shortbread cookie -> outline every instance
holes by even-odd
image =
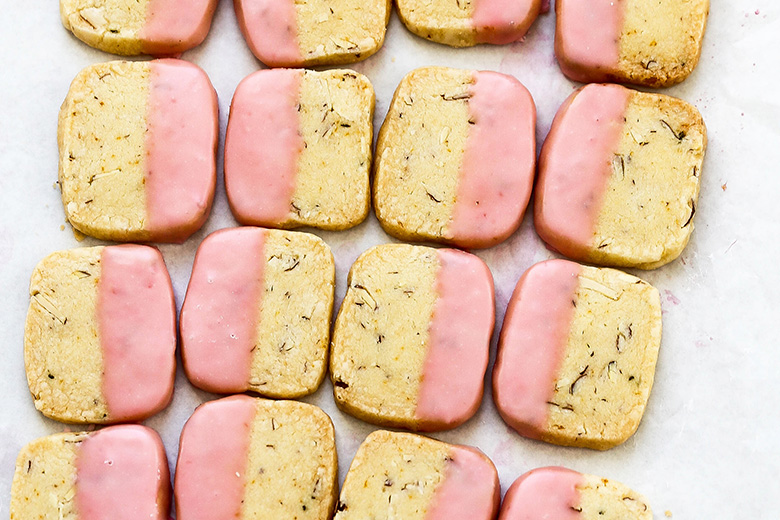
[[[414,434],[375,431],[363,442],[353,460],[343,485],[334,520],[391,520],[397,518],[408,520],[492,520],[497,513],[500,499],[500,487],[497,472],[492,462],[476,448],[449,444]]]
[[[335,269],[332,253],[325,242],[312,234],[246,227],[218,231],[208,236],[198,249],[180,319],[182,354],[186,374],[194,385],[208,391],[220,393],[237,393],[249,390],[268,397],[283,398],[299,397],[316,391],[325,375],[333,300]]]
[[[154,414],[166,407],[172,397],[175,369],[175,306],[171,282],[162,257],[155,248],[137,245],[82,248],[53,253],[41,261],[33,272],[30,287],[31,298],[25,327],[24,352],[27,379],[36,408],[48,417],[68,423],[110,423],[141,420]]]
[[[339,0],[327,2],[320,0],[233,0],[239,25],[249,47],[256,57],[269,67],[292,67],[345,64],[360,61],[376,53],[383,44],[391,6],[390,0]]]
[[[74,80],[60,112],[58,137],[60,158],[59,180],[67,218],[78,231],[104,240],[182,242],[201,227],[210,211],[216,182],[217,110],[216,94],[208,78],[199,67],[184,61],[167,59],[148,62],[109,62],[86,67]]]
[[[686,79],[698,63],[709,9],[709,0],[691,0],[683,2],[676,0],[556,0],[556,20],[555,53],[562,72],[576,81],[589,82],[618,82],[657,87],[670,86]]]
[[[257,71],[241,82],[233,98],[225,142],[225,182],[229,202],[236,219],[243,224],[290,228],[300,226],[309,226],[332,230],[352,228],[366,218],[369,206],[369,174],[371,162],[372,123],[375,100],[373,87],[365,76],[349,70],[314,71],[287,69]]]
[[[103,429],[93,433],[63,433],[37,439],[23,448],[17,459],[11,493],[10,520],[50,519],[87,520],[108,518],[130,519],[169,520],[171,486],[167,460],[161,439],[155,431],[141,425],[121,425]]]
[[[359,257],[350,270],[347,292],[338,315],[333,335],[330,369],[336,403],[344,411],[372,423],[415,430],[432,431],[454,428],[472,416],[480,405],[494,319],[493,283],[489,268],[476,256],[455,250],[397,244],[374,247]]]
[[[471,248],[490,247],[508,238],[519,226],[530,196],[535,167],[535,105],[528,91],[513,77],[494,72],[472,71],[433,67],[414,70],[405,77],[397,89],[377,142],[373,196],[377,216],[385,232],[404,240],[427,240],[448,243]]]
[[[178,520],[251,519],[277,519],[330,520],[338,492],[336,447],[333,426],[329,417],[316,406],[294,401],[273,401],[242,396],[234,396],[200,405],[183,427],[175,478],[176,511]]]
[[[95,48],[118,55],[171,55],[181,53],[202,43],[208,33],[218,0],[189,0],[183,5],[177,0],[60,0],[60,11],[63,25],[80,40]]]
[[[518,478],[508,490],[504,499],[499,520],[518,520],[551,518],[564,520],[652,520],[653,516],[646,499],[623,484],[596,476],[583,474],[561,467],[546,467],[532,470]]]
[[[672,261],[679,256],[690,238],[700,186],[700,176],[706,145],[706,129],[700,114],[694,107],[678,99],[662,95],[638,92],[615,85],[588,85],[571,96],[558,111],[541,153],[534,208],[536,231],[551,247],[570,258],[597,264],[653,269]]]
[[[652,387],[661,336],[661,313],[659,292],[644,281],[616,270],[584,266],[564,260],[550,260],[532,266],[521,278],[509,303],[500,337],[498,354],[493,374],[494,401],[502,418],[522,435],[556,444],[604,450],[623,443],[635,432],[641,419]]]
[[[456,47],[466,47],[482,43],[497,44],[505,44],[521,40],[541,11],[542,0],[397,0],[399,16],[408,29],[415,34],[432,41]]]

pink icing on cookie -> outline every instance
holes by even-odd
[[[304,62],[298,43],[298,30],[295,4],[294,0],[234,0],[234,5],[239,25],[248,45],[255,56],[269,67],[299,66]]]
[[[252,355],[255,346],[257,322],[259,318],[262,295],[265,259],[264,252],[265,229],[246,227],[218,231],[208,236],[198,248],[180,319],[182,354],[186,375],[195,386],[211,392],[230,393],[246,391],[249,380]]]
[[[176,342],[174,297],[170,279],[161,254],[154,248],[138,245],[105,246],[101,255],[101,274],[99,282],[96,313],[100,342],[104,362],[102,388],[110,418],[113,422],[141,420],[154,414],[166,407],[172,396],[175,371],[175,352]]]
[[[494,292],[492,276],[487,266],[477,256],[451,249],[438,249],[437,254],[440,264],[436,277],[436,291],[437,297],[429,330],[429,349],[425,360],[415,415],[423,424],[422,428],[426,430],[426,422],[432,429],[451,428],[464,422],[474,414],[480,405],[483,389],[483,382],[488,360],[490,339],[494,323]]]
[[[179,456],[176,468],[174,489],[176,501],[177,520],[207,520],[240,518],[241,504],[244,496],[245,474],[248,459],[250,428],[256,412],[255,400],[247,396],[232,396],[220,400],[208,402],[198,407],[185,425],[180,438]]]
[[[607,81],[609,72],[615,69],[618,64],[620,51],[619,44],[623,23],[625,5],[623,0],[556,0],[556,24],[555,53],[562,71],[572,79],[585,82],[598,81]]]
[[[536,520],[544,518],[553,518],[557,520],[577,520],[581,517],[581,513],[575,509],[579,506],[580,498],[578,487],[584,483],[584,477],[580,473],[561,467],[546,467],[532,470],[518,478],[510,487],[505,496],[499,520]]]
[[[217,0],[188,0],[185,7],[177,0],[151,0],[147,9],[145,24],[138,35],[142,41],[142,49],[144,53],[155,55],[170,55],[183,52],[202,43],[208,33],[213,15],[217,4]]]
[[[477,43],[505,44],[521,40],[541,10],[541,0],[475,0],[474,9],[471,20],[477,31]]]
[[[579,90],[567,99],[556,115],[540,156],[539,176],[535,195],[534,216],[536,231],[550,246],[567,256],[583,260],[594,234],[605,189],[612,172],[612,163],[625,122],[624,116],[632,91],[621,86],[591,84]]]
[[[244,79],[239,85],[234,96],[226,135],[225,152],[225,180],[228,199],[234,215],[242,224],[275,226],[286,220],[289,214],[297,175],[297,162],[304,145],[300,130],[298,109],[302,71],[290,69],[260,70]]]
[[[502,418],[522,435],[537,439],[546,424],[550,399],[553,393],[556,376],[565,355],[565,348],[574,313],[573,301],[579,282],[580,265],[566,260],[548,260],[534,265],[522,276],[510,300],[500,336],[498,355],[493,374],[494,400]]]
[[[138,425],[123,425],[106,428],[90,435],[79,445],[76,457],[76,486],[75,503],[79,520],[167,520],[170,506],[170,480],[166,455],[159,435],[149,428]]]
[[[500,502],[500,487],[497,472],[491,461],[477,449],[464,446],[453,446],[449,454],[450,460],[447,464],[443,480],[435,490],[430,507],[426,513],[425,520],[489,520],[494,518]]]
[[[466,247],[490,247],[508,238],[519,226],[531,194],[535,163],[535,133],[536,111],[532,97],[525,87],[512,77],[497,72],[476,72],[470,90],[469,109],[470,125],[461,166],[455,206],[448,228],[456,244]]]
[[[146,178],[147,215],[146,228],[156,241],[182,242],[203,225],[211,208],[216,182],[216,152],[218,133],[217,97],[209,79],[200,67],[181,60],[166,59],[152,61],[147,113],[146,154]]]

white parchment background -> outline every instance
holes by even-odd
[[[776,90],[780,84],[780,5],[773,0],[713,0],[700,66],[684,84],[664,91],[693,103],[702,112],[710,133],[693,238],[679,260],[656,271],[638,274],[658,287],[663,298],[664,332],[655,385],[645,417],[636,435],[625,444],[605,453],[546,445],[519,437],[502,424],[488,389],[478,414],[461,428],[434,437],[480,447],[497,465],[504,491],[523,472],[542,465],[561,465],[623,481],[648,497],[658,519],[670,514],[679,519],[780,519],[780,407],[777,396],[780,385],[780,235],[780,107]],[[22,343],[30,274],[37,261],[52,251],[99,243],[90,239],[78,243],[65,220],[57,188],[56,122],[58,109],[74,76],[84,66],[114,58],[83,45],[61,27],[56,0],[27,0],[3,2],[0,24],[0,366],[0,515],[7,518],[14,459],[25,442],[66,428],[36,413],[25,382]],[[377,90],[376,128],[381,124],[396,85],[405,73],[419,66],[436,65],[495,70],[517,76],[532,92],[538,108],[537,138],[543,141],[558,105],[578,86],[562,76],[553,58],[554,13],[538,19],[524,42],[507,46],[456,50],[420,39],[407,32],[393,13],[386,43],[380,53],[353,67],[369,77]],[[206,69],[219,95],[222,139],[233,92],[240,79],[260,68],[239,34],[231,1],[221,0],[207,42],[182,56]],[[553,256],[537,238],[528,215],[519,231],[505,243],[477,254],[489,263],[495,278],[499,331],[508,298],[523,271],[536,262]],[[211,231],[236,225],[227,207],[221,173],[214,208],[205,227],[183,245],[161,245],[180,307],[197,245]],[[366,222],[350,232],[319,233],[333,249],[337,265],[336,309],[345,291],[347,269],[359,254],[371,245],[390,241],[371,214]],[[173,405],[145,423],[161,432],[173,469],[180,429],[197,404],[216,397],[192,388],[179,369]],[[323,406],[336,423],[341,480],[361,440],[375,428],[343,414],[334,405],[328,380],[315,395],[303,400]],[[495,333],[490,362],[495,357]]]

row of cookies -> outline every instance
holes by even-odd
[[[475,447],[448,444],[418,435],[377,430],[369,435],[357,450],[339,495],[337,454],[333,424],[328,416],[316,406],[292,401],[272,401],[244,396],[234,396],[203,404],[194,411],[181,432],[173,490],[179,520],[209,520],[217,518],[293,518],[313,520],[379,518],[493,520],[499,513],[501,491],[497,471],[491,460]],[[16,463],[10,506],[10,520],[59,517],[80,520],[103,518],[110,509],[112,518],[165,520],[170,517],[171,487],[167,457],[158,433],[141,425],[119,425],[93,432],[61,433],[33,441],[21,450]],[[653,516],[645,498],[620,483],[558,467],[535,468],[517,479],[507,491],[498,520],[551,517],[592,520],[602,518],[649,520]]]
[[[621,86],[592,84],[572,94],[559,110],[540,155],[534,207],[537,232],[552,248],[573,259],[604,265],[655,268],[677,258],[691,235],[707,134],[698,110],[678,98],[629,90]],[[181,60],[158,60],[150,62],[110,62],[88,67],[75,78],[61,111],[59,128],[60,182],[66,215],[76,230],[98,238],[125,241],[182,241],[202,226],[210,210],[216,185],[217,109],[215,92],[202,69]],[[413,70],[400,83],[379,134],[373,164],[373,207],[385,231],[402,240],[439,242],[469,248],[490,247],[508,238],[519,227],[531,195],[536,169],[536,109],[530,93],[516,78],[498,73],[433,67]],[[241,81],[233,98],[225,141],[224,174],[229,205],[240,224],[287,228],[305,226],[336,230],[352,227],[364,220],[370,207],[374,95],[369,79],[348,69],[318,72],[296,68],[258,71]]]
[[[576,81],[615,81],[658,87],[678,83],[689,75],[698,62],[709,8],[709,0],[698,0],[689,2],[637,0],[556,0],[556,56],[563,72]],[[383,44],[391,7],[390,0],[341,0],[337,2],[278,0],[234,0],[235,11],[242,32],[251,50],[259,60],[271,67],[292,67],[343,64],[362,60],[376,53]],[[94,47],[120,55],[175,55],[198,45],[205,39],[217,4],[216,0],[197,0],[183,9],[173,0],[59,0],[63,24],[81,40]],[[471,46],[482,43],[503,44],[520,41],[543,8],[543,0],[508,1],[504,0],[396,0],[399,16],[410,31],[423,38],[455,47]]]
[[[426,432],[455,428],[472,417],[481,404],[495,317],[493,278],[487,265],[474,255],[459,250],[397,244],[378,245],[362,254],[353,265],[331,338],[335,270],[331,251],[321,239],[306,233],[247,227],[216,231],[199,246],[179,322],[182,357],[187,378],[198,388],[221,394],[252,392],[271,398],[296,398],[315,392],[329,367],[336,404],[347,413],[376,424]],[[637,429],[652,387],[661,334],[660,298],[656,289],[641,280],[616,270],[583,266],[563,259],[532,265],[519,282],[506,312],[493,377],[494,400],[503,419],[522,435],[558,444],[606,450],[623,442]],[[141,420],[162,410],[171,399],[175,369],[176,319],[171,283],[159,251],[145,245],[124,245],[75,249],[49,255],[34,270],[25,336],[25,365],[35,405],[45,415],[64,422],[105,424]]]

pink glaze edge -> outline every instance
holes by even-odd
[[[624,0],[556,0],[555,56],[563,73],[574,81],[589,82],[601,82],[610,80],[618,66],[620,49],[619,45],[624,15]]]
[[[227,196],[233,214],[241,224],[275,226],[287,220],[296,182],[298,160],[305,144],[300,133],[300,123],[298,109],[303,71],[293,69],[275,69],[255,72],[242,81],[234,93],[226,134],[224,167]]]
[[[543,518],[553,518],[557,520],[577,520],[581,518],[581,512],[576,510],[580,502],[579,488],[584,482],[584,476],[577,472],[561,467],[545,467],[532,470],[519,477],[510,487],[505,496],[500,515],[498,520],[535,520]]]
[[[139,34],[142,44],[142,53],[156,55],[170,55],[180,53],[190,49],[202,43],[208,34],[217,4],[217,0],[189,0],[186,7],[182,9],[178,0],[151,0],[147,9],[146,20]]]
[[[483,395],[484,379],[489,357],[489,344],[495,320],[494,289],[492,275],[486,264],[475,255],[452,249],[438,249],[437,254],[440,266],[436,274],[435,289],[437,296],[429,329],[429,346],[424,363],[422,379],[418,391],[418,401],[414,417],[420,421],[422,430],[436,430],[454,428],[469,419],[478,409]]]
[[[212,206],[216,184],[216,156],[218,135],[218,110],[216,93],[208,77],[201,68],[183,60],[166,59],[150,61],[151,73],[147,114],[145,190],[147,199],[147,230],[155,241],[183,242],[204,224]]]
[[[79,520],[135,520],[142,518],[153,520],[169,520],[171,487],[167,459],[161,439],[155,431],[141,425],[121,425],[103,429],[88,436],[78,447],[76,457],[76,491],[74,499]]]
[[[605,191],[612,172],[612,158],[619,144],[621,133],[625,123],[625,112],[633,91],[617,85],[590,84],[573,93],[558,110],[540,154],[538,179],[535,194],[534,215],[535,227],[540,237],[555,250],[573,259],[586,260],[591,246]]]
[[[455,206],[447,229],[453,236],[452,242],[463,247],[489,247],[504,241],[519,227],[531,195],[535,171],[536,145],[535,137],[536,109],[530,93],[520,82],[511,76],[489,71],[474,72],[474,82],[469,89],[469,119],[476,124],[470,124],[459,176]]]
[[[255,399],[241,394],[201,404],[186,423],[182,431],[175,475],[174,490],[176,502],[176,515],[178,520],[206,520],[239,518],[246,480],[245,475],[248,458],[251,425],[256,413]]]
[[[497,514],[500,502],[500,486],[497,471],[491,460],[476,448],[454,445],[450,450],[443,480],[435,489],[429,508],[425,515],[424,520],[493,520]]]
[[[287,0],[234,0],[234,8],[241,31],[251,51],[261,62],[270,67],[291,67],[303,65],[304,60],[299,47],[297,34],[298,30],[295,2]]]
[[[209,235],[198,248],[180,319],[182,354],[185,372],[191,383],[201,389],[216,393],[236,393],[246,391],[249,383],[252,355],[257,339],[257,327],[262,299],[265,261],[264,248],[266,229],[245,227],[220,230]]]
[[[500,335],[498,352],[493,374],[493,396],[499,413],[506,423],[526,437],[537,439],[546,426],[549,405],[554,389],[554,383],[565,354],[565,348],[574,313],[573,301],[579,282],[580,265],[566,260],[549,260],[534,265],[525,272],[518,283],[510,300]]]
[[[108,419],[113,422],[142,420],[164,409],[172,398],[176,365],[175,357],[176,341],[176,309],[171,281],[162,256],[158,250],[147,246],[127,244],[105,247],[101,254],[101,272],[98,288],[96,316],[98,325],[98,335],[104,361],[102,387],[108,410]]]
[[[472,14],[471,21],[477,32],[476,37],[477,43],[506,44],[522,40],[530,27],[542,10],[542,0],[476,0],[474,4],[474,10]]]

